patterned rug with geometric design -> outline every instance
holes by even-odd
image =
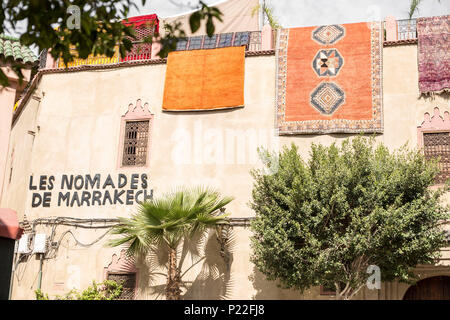
[[[277,63],[277,124],[280,135],[299,134],[348,133],[363,133],[383,132],[382,111],[382,64],[383,30],[381,22],[372,22],[314,27],[282,29],[278,32]]]

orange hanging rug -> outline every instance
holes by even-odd
[[[170,111],[190,111],[224,109],[244,106],[244,89],[245,55],[245,46],[237,47],[224,48],[204,50],[182,51],[171,52],[168,57],[163,102],[163,110]]]
[[[382,50],[383,39],[382,24],[378,22],[285,29],[279,31],[277,55],[277,123],[280,134],[292,134],[376,132],[382,132]]]

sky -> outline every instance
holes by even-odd
[[[387,16],[392,15],[400,19],[407,19],[408,15],[410,0],[266,0],[266,3],[274,8],[274,13],[280,23],[283,27],[296,27],[346,23],[382,20]],[[161,17],[165,17],[189,12],[199,0],[147,0],[145,7],[140,6],[140,12],[134,10],[129,14],[132,16],[143,14],[155,13]],[[424,17],[450,14],[450,0],[422,0],[419,11],[414,17],[420,16]],[[212,0],[203,0],[209,5],[224,1]],[[140,0],[135,2],[140,4]]]

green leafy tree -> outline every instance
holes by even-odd
[[[49,49],[51,54],[55,59],[61,57],[66,65],[76,57],[85,59],[90,55],[105,55],[112,58],[115,53],[115,46],[118,45],[121,57],[125,57],[132,46],[132,40],[136,38],[136,34],[131,26],[124,25],[121,21],[127,18],[130,9],[137,8],[135,1],[127,0],[3,0],[0,6],[0,34],[16,32],[18,22],[26,24],[26,30],[20,37],[20,44],[27,46],[36,46],[38,50]],[[222,21],[220,9],[209,7],[200,0],[199,9],[192,14],[190,22],[191,31],[195,33],[200,27],[201,21],[206,20],[206,33],[210,36],[215,32],[214,20]],[[185,32],[180,23],[165,25],[166,32],[164,36],[156,35],[164,46],[158,55],[165,58],[168,53],[176,48],[176,44],[179,39],[185,37]],[[68,20],[73,16],[69,9],[72,4],[80,8],[80,28],[67,27]],[[10,61],[12,68],[18,75],[21,81],[23,79],[22,70],[24,66],[16,61]],[[0,86],[8,86],[8,79],[0,69]],[[142,41],[147,44],[153,42],[150,36]],[[146,0],[141,0],[142,5],[145,6]]]
[[[411,151],[404,147],[392,153],[382,144],[376,146],[374,140],[358,137],[351,141],[347,139],[340,147],[333,144],[329,147],[312,144],[309,161],[299,157],[297,146],[285,147],[277,158],[265,152],[268,167],[277,162],[278,171],[269,175],[260,170],[252,171],[255,181],[251,206],[256,213],[256,218],[251,225],[254,235],[251,240],[253,251],[251,259],[258,269],[270,280],[278,280],[283,287],[303,291],[313,286],[323,285],[328,288],[336,288],[336,299],[351,299],[364,287],[371,274],[367,274],[367,268],[372,265],[380,267],[382,281],[398,280],[402,282],[414,281],[413,269],[419,264],[431,264],[440,257],[440,249],[444,244],[444,233],[439,226],[449,217],[440,201],[443,190],[431,191],[430,187],[438,170],[435,162],[426,162],[420,151]]]
[[[220,213],[221,209],[233,200],[229,197],[221,197],[218,192],[205,188],[196,188],[190,189],[184,188],[148,202],[141,203],[138,208],[138,212],[130,218],[119,218],[121,223],[112,229],[112,234],[121,235],[121,237],[110,241],[109,246],[115,246],[128,245],[127,253],[137,259],[146,257],[150,251],[167,250],[169,258],[167,265],[167,282],[165,291],[167,300],[179,300],[181,292],[181,270],[177,263],[177,251],[183,241],[221,224],[227,223],[226,215]]]

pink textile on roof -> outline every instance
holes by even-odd
[[[127,26],[132,26],[136,28],[139,27],[144,26],[148,24],[152,24],[152,22],[155,26],[155,33],[159,32],[159,20],[157,15],[155,14],[149,14],[151,15],[146,15],[127,18],[127,20],[123,20],[123,24]]]

